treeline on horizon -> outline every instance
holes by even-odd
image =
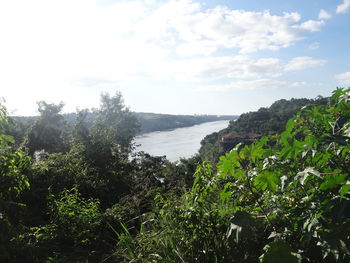
[[[207,122],[217,121],[224,120],[235,120],[240,116],[234,115],[180,115],[164,114],[154,113],[136,112],[132,112],[136,117],[140,124],[140,128],[137,134],[150,133],[148,132],[171,130],[177,128],[187,127],[200,124]],[[39,117],[35,116],[11,116],[16,120],[25,127],[22,128],[24,129],[32,124]],[[97,116],[96,112],[93,110],[86,110],[85,122],[88,127],[92,126]],[[76,121],[79,114],[77,113],[66,113],[62,114],[64,119],[67,123],[68,126],[72,126]]]
[[[200,152],[192,158],[173,163],[162,157],[134,151],[133,139],[140,130],[140,123],[136,115],[125,107],[120,93],[102,95],[100,108],[95,110],[92,120],[87,110],[78,112],[74,122],[69,123],[61,113],[64,104],[38,103],[40,115],[28,126],[8,116],[5,106],[0,106],[0,262],[268,262],[350,262],[350,228],[350,107],[350,89],[336,89],[330,98],[279,100],[267,108],[244,114],[222,131],[209,135],[203,140]],[[238,144],[232,151],[225,153],[219,143],[221,136],[229,132],[262,134],[263,138],[248,145]]]

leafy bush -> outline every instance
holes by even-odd
[[[99,207],[99,202],[96,200],[82,198],[77,189],[73,188],[70,190],[63,190],[60,194],[49,196],[49,214],[50,218],[48,224],[37,227],[32,227],[30,232],[21,237],[23,242],[27,242],[27,246],[33,248],[32,254],[40,261],[48,259],[53,260],[59,260],[69,262],[85,261],[94,256],[95,246],[99,236],[99,229],[101,224],[102,216]]]

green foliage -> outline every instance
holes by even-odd
[[[11,154],[4,154],[0,156],[0,168],[1,166],[0,173],[0,200],[10,200],[18,197],[25,189],[29,188],[29,184],[26,177],[22,172],[28,167],[29,163],[29,158],[22,153],[18,152]]]
[[[2,151],[4,147],[6,147],[8,143],[14,143],[14,142],[13,138],[5,133],[8,126],[9,120],[9,119],[6,108],[2,105],[0,103],[0,148]]]
[[[20,200],[20,195],[30,186],[27,178],[24,173],[28,168],[30,158],[19,152],[15,153],[6,153],[0,154],[0,261],[4,262],[8,261],[11,256],[11,251],[14,247],[10,240],[17,235],[21,227],[25,210],[25,205]]]
[[[278,263],[282,262],[291,263],[296,263],[300,262],[297,256],[293,255],[291,248],[289,244],[282,240],[277,240],[265,246],[264,249],[265,253],[260,257],[262,263]]]
[[[101,223],[102,217],[99,206],[98,200],[82,198],[77,189],[73,188],[70,190],[65,190],[57,195],[49,195],[49,214],[50,218],[48,224],[31,228],[31,230],[23,239],[27,241],[27,246],[30,245],[34,248],[33,254],[41,255],[41,260],[48,258],[68,262],[76,262],[93,256],[94,246],[99,235],[98,231]]]
[[[270,139],[264,138],[250,145],[239,145],[221,158],[214,172],[209,164],[203,164],[196,172],[192,189],[180,199],[166,199],[158,197],[157,208],[146,216],[139,231],[135,237],[125,225],[116,252],[123,256],[124,262],[134,261],[141,262],[153,261],[166,262],[257,262],[259,258],[261,262],[350,262],[350,227],[349,146],[350,106],[348,96],[350,89],[337,89],[332,95],[329,106],[323,105],[312,108],[303,108],[297,115],[287,122],[285,130],[270,143]]]
[[[236,211],[232,202],[222,202],[220,192],[220,188],[216,183],[210,164],[205,164],[197,169],[192,190],[183,196],[181,200],[172,199],[168,200],[159,195],[157,199],[159,208],[145,217],[137,237],[133,239],[129,230],[125,229],[123,234],[119,237],[120,241],[116,253],[124,258],[123,262],[128,262],[134,260],[140,262],[148,262],[152,260],[163,262],[241,262],[235,259],[245,257],[251,259],[258,257],[259,245],[257,237],[252,230],[259,228],[254,219],[244,217],[244,212]],[[242,233],[251,233],[251,235],[241,235],[242,242],[236,243],[236,237]],[[250,245],[250,253],[242,248]]]
[[[101,217],[99,210],[99,201],[90,199],[86,200],[82,199],[76,188],[64,191],[58,196],[49,196],[50,200],[49,207],[51,219],[49,220],[55,229],[50,228],[55,232],[54,236],[58,236],[63,235],[62,239],[67,246],[83,245],[88,244],[93,237],[93,230],[99,225]]]
[[[92,136],[96,143],[101,143],[100,139],[104,139],[106,143],[120,150],[128,152],[131,148],[131,143],[134,137],[137,133],[139,131],[140,125],[137,119],[129,109],[125,107],[123,99],[121,93],[117,93],[112,97],[108,94],[101,94],[101,102],[100,109],[96,112],[97,116],[96,123],[92,128]]]
[[[62,152],[66,151],[67,146],[67,142],[66,133],[67,127],[62,115],[60,113],[64,105],[63,103],[58,104],[58,105],[46,103],[45,101],[39,101],[38,104],[38,109],[40,116],[31,126],[28,131],[27,135],[24,142],[24,146],[27,148],[30,155],[33,156],[35,151],[39,151],[43,150],[49,153],[53,153]]]
[[[21,226],[25,205],[20,202],[20,195],[30,187],[29,183],[25,173],[29,166],[31,160],[26,155],[20,152],[12,152],[9,143],[13,142],[11,136],[4,134],[8,119],[6,109],[0,104],[0,261],[3,262],[10,260],[11,256],[11,251],[15,248],[11,242],[12,238],[17,235]]]
[[[221,147],[220,142],[222,136],[227,133],[234,132],[242,134],[253,133],[260,134],[264,136],[270,136],[277,135],[284,131],[285,126],[288,120],[294,116],[302,107],[308,108],[319,105],[325,105],[327,102],[327,98],[319,97],[315,99],[295,99],[287,100],[283,99],[275,102],[268,108],[261,108],[257,111],[242,114],[237,120],[231,122],[227,128],[215,133],[206,136],[201,143],[200,153],[203,159],[216,163],[219,159],[219,157],[225,153],[224,149]],[[273,140],[269,143],[272,144]]]

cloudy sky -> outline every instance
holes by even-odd
[[[65,102],[65,112],[72,112],[77,108],[98,107],[100,92],[122,92],[126,105],[135,111],[180,114],[237,114],[267,106],[277,99],[306,97],[313,98],[319,95],[326,96],[337,86],[350,86],[350,0],[291,0],[287,1],[273,0],[215,0],[201,1],[181,0],[161,1],[153,0],[133,1],[99,0],[13,0],[0,2],[0,96],[6,100],[5,104],[13,115],[31,115],[36,113],[36,102],[42,100],[55,103]]]

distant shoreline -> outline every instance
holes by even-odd
[[[141,125],[138,135],[141,135],[147,133],[159,131],[170,131],[179,128],[189,127],[207,122],[211,122],[223,120],[235,120],[240,116],[236,115],[179,115],[163,114],[155,113],[133,112],[136,117]],[[11,116],[16,120],[25,125],[29,125],[39,117],[37,116]],[[62,114],[64,118],[67,122],[70,125],[74,124],[77,117],[77,113],[66,113]],[[92,126],[97,116],[91,112],[87,114],[85,121],[87,127]]]
[[[179,127],[171,128],[163,130],[158,130],[147,132],[137,134],[137,137],[141,137],[146,134],[161,132],[173,131],[177,129],[193,127],[194,126],[203,124],[208,123],[214,122],[227,121],[231,121],[231,119],[221,119],[219,120],[209,121],[198,123],[192,125]]]
[[[221,116],[215,115],[174,115],[166,114],[144,113],[135,113],[136,117],[137,117],[141,124],[141,129],[138,135],[158,131],[167,131],[172,130],[178,128],[190,127],[196,125],[204,123],[209,122],[224,120],[235,120],[240,116],[234,115],[225,115]]]

